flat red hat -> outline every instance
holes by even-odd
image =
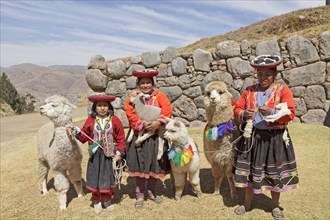
[[[115,96],[105,95],[95,95],[93,96],[89,96],[88,99],[89,101],[94,103],[95,102],[102,101],[107,102],[111,102],[115,100],[116,98]]]
[[[259,69],[269,69],[274,68],[282,63],[283,60],[282,60],[281,56],[277,55],[260,55],[252,60],[250,64],[253,67]]]
[[[150,71],[146,70],[144,71],[134,71],[133,70],[132,75],[139,78],[151,78],[158,75],[160,73],[156,71]]]

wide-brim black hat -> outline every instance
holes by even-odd
[[[253,67],[258,69],[262,68],[265,69],[269,69],[274,68],[282,63],[283,60],[282,60],[281,56],[277,55],[260,55],[252,60],[250,64]]]

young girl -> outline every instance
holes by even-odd
[[[92,199],[94,206],[94,210],[97,214],[102,211],[102,206],[108,210],[112,210],[111,201],[114,197],[112,190],[116,185],[113,169],[113,163],[115,164],[124,154],[126,146],[124,129],[120,120],[117,116],[114,115],[113,109],[111,102],[115,100],[115,96],[100,95],[102,96],[92,96],[88,97],[89,101],[93,102],[91,115],[87,119],[82,129],[76,128],[76,130],[72,124],[67,127],[70,132],[77,130],[80,132],[75,135],[78,140],[83,143],[88,141],[90,158],[89,157],[87,168],[87,178],[86,188],[92,191]]]

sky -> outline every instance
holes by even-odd
[[[108,1],[88,0],[73,1],[65,0],[60,1],[46,0],[0,0],[1,27],[1,67],[9,67],[13,65],[24,63],[33,63],[41,66],[60,65],[87,65],[91,57],[98,54],[102,55],[107,60],[140,55],[145,52],[162,51],[171,46],[178,48],[184,47],[201,39],[211,37],[233,31],[268,18],[301,9],[326,5],[324,0],[215,0],[211,1],[197,0],[192,1],[186,0],[170,0],[166,1],[150,0],[131,1],[119,0]]]

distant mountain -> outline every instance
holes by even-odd
[[[40,66],[33,64],[25,63],[23,64],[16,65],[5,68],[1,67],[0,70],[6,74],[18,92],[22,95],[29,93],[36,98],[36,106],[39,107],[44,101],[46,97],[56,94],[63,95],[76,105],[77,100],[78,101],[81,94],[85,94],[90,90],[85,80],[85,76],[86,66],[55,65],[47,67]]]

